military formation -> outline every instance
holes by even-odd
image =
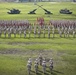
[[[50,22],[46,24],[43,18],[37,18],[37,21],[36,22],[32,24],[27,20],[0,20],[0,37],[4,37],[7,38],[5,37],[11,38],[13,34],[16,39],[17,35],[21,37],[19,38],[23,37],[26,38],[27,37],[31,38],[32,37],[36,37],[34,38],[38,37],[38,38],[42,37],[46,38],[45,37],[51,38],[49,37],[53,37],[54,39],[55,35],[57,35],[61,37],[71,37],[69,36],[74,37],[75,37],[76,33],[76,21],[74,20],[69,21],[71,20],[54,20],[48,21]]]
[[[33,62],[31,57],[30,59],[29,57],[29,59],[27,63],[27,69],[28,75],[31,75],[33,65],[34,67],[34,71],[37,75],[39,71],[40,70],[39,67],[43,68],[42,69],[42,71],[45,75],[46,74],[46,70],[48,67],[51,74],[53,73],[53,59],[51,58],[47,61],[46,59],[42,57],[42,54],[40,54],[38,58],[36,58]]]
[[[51,22],[50,20],[51,26],[52,24],[54,28],[52,29],[56,29],[55,30],[54,30],[56,34],[56,30],[59,31],[57,32],[61,38],[62,36],[63,34],[64,36],[65,37],[70,37],[71,34],[74,38],[75,37],[76,31],[76,21],[74,20],[71,21],[69,20],[64,21],[66,20],[58,20],[56,21],[52,20]]]

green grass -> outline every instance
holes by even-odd
[[[41,53],[44,55],[42,56],[47,58],[47,59],[51,57],[54,59],[54,68],[53,75],[60,75],[62,74],[67,75],[67,74],[71,75],[75,75],[76,73],[75,68],[76,70],[76,65],[75,67],[76,63],[76,38],[53,38],[55,39],[51,38],[50,39],[46,38],[35,38],[37,39],[32,38],[28,39],[29,38],[23,39],[25,38],[14,38],[8,39],[0,38],[0,53],[1,51],[0,56],[0,74],[3,75],[28,75],[27,73],[27,69],[26,66],[28,58],[31,57],[33,60],[34,63],[35,58],[37,58],[40,52]],[[32,69],[33,72],[34,70],[34,65],[33,63]],[[40,67],[39,65],[40,70],[42,71],[41,65]],[[43,73],[41,72],[40,75],[43,75]],[[47,72],[48,75],[51,75],[49,74],[51,73]],[[33,75],[34,75],[36,74],[32,72]],[[14,53],[11,51],[15,51]],[[49,71],[48,67],[47,70]]]
[[[76,45],[76,43],[74,38],[71,39],[71,38],[68,39],[68,38],[66,39],[66,38],[64,39],[64,38],[58,38],[57,40],[55,40],[56,38],[53,39],[53,38],[47,39],[46,37],[44,40],[43,38],[38,39],[38,38],[33,39],[33,38],[30,38],[30,39],[24,39],[24,38],[19,39],[17,38],[15,39],[14,38],[9,40],[9,39],[4,39],[0,41],[1,42],[2,41],[2,43],[0,44],[0,49],[8,49],[8,48],[22,48],[25,49],[26,48],[26,49],[32,49],[32,50],[35,50],[36,49],[36,50],[41,50],[41,49],[50,49],[51,48],[51,49],[56,49],[57,50],[58,49],[58,50],[75,50],[76,48],[75,45]],[[3,42],[3,40],[6,40]],[[7,42],[6,44],[5,42]],[[67,41],[65,42],[65,41]],[[50,45],[50,44],[52,44]],[[70,46],[70,45],[72,45]],[[51,40],[50,39],[51,39]],[[14,40],[14,41],[13,41]],[[74,48],[75,48],[75,49]]]
[[[37,58],[40,53],[42,53],[44,57],[48,59],[52,57],[54,61],[54,70],[52,75],[76,75],[76,38],[73,38],[71,34],[69,38],[61,38],[57,35],[55,35],[55,38],[52,38],[52,34],[50,39],[49,40],[46,34],[46,38],[42,38],[44,37],[42,35],[41,38],[34,38],[33,35],[31,35],[32,37],[30,38],[29,39],[27,34],[27,38],[20,38],[18,34],[16,38],[15,39],[13,34],[11,38],[4,38],[4,35],[2,35],[2,37],[0,39],[0,75],[29,75],[27,74],[27,70],[26,66],[28,58],[31,57],[33,60],[32,71],[34,71],[34,62],[35,58]],[[0,3],[0,20],[12,20],[27,19],[31,22],[35,22],[36,18],[39,17],[44,17],[45,21],[48,21],[53,19],[56,20],[68,19],[71,20],[76,20],[76,4],[70,3],[71,2],[54,3],[56,4],[45,2],[41,2],[43,3],[38,3],[39,5],[43,5],[43,7],[51,11],[52,13],[53,11],[53,15],[45,15],[43,10],[40,8],[35,12],[38,14],[34,15],[27,14],[28,12],[36,8],[39,8],[36,6],[32,4],[34,3]],[[9,8],[9,9],[13,8],[17,8],[21,10],[21,14],[15,15],[11,15],[7,14],[8,10],[5,8]],[[70,9],[73,13],[74,14],[67,15],[63,14],[59,14],[59,10],[63,8],[67,8]],[[47,67],[47,75],[50,75],[49,70]],[[41,72],[40,71],[38,75],[45,75]],[[42,67],[40,66],[39,65],[39,70],[42,71]],[[33,72],[31,72],[31,75],[37,75]],[[47,63],[48,65],[48,62]]]
[[[57,3],[59,2],[56,3],[46,2],[40,2],[37,4],[42,5],[44,5],[42,7],[52,12],[54,14],[48,15],[43,14],[45,13],[43,9],[39,8],[38,7],[39,6],[34,5],[34,3],[0,3],[0,19],[3,20],[3,19],[8,20],[15,20],[19,19],[17,20],[22,19],[20,20],[24,19],[27,19],[31,22],[35,22],[36,18],[39,17],[44,17],[45,21],[54,20],[59,20],[63,19],[61,20],[66,19],[75,20],[76,18],[76,9],[75,11],[76,7],[76,4],[75,3],[65,2],[60,3],[62,2]],[[7,8],[10,9],[15,8],[19,9],[21,12],[21,14],[16,14],[14,15],[8,14],[6,13],[10,10],[5,9]],[[59,13],[60,9],[63,9],[66,8],[73,12],[73,14],[67,14],[69,15],[63,14],[61,14]],[[32,11],[32,10],[37,8],[39,9],[37,9],[36,13],[37,14],[31,15],[33,14],[28,14],[28,12]]]

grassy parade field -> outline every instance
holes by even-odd
[[[63,3],[59,2],[61,3],[57,2],[43,2],[41,4],[41,2],[36,4],[40,5],[44,5],[42,7],[53,13],[54,14],[47,15],[43,14],[46,12],[44,10],[39,7],[39,9],[37,5],[34,5],[34,3],[0,3],[0,19],[2,20],[6,19],[4,20],[12,20],[13,18],[13,20],[17,19],[15,20],[19,19],[23,20],[21,19],[27,19],[31,22],[35,21],[37,17],[45,17],[43,18],[47,21],[52,20],[58,20],[59,18],[59,20],[63,19],[67,19],[74,20],[76,19],[76,9],[75,11],[76,7],[76,3],[72,3],[71,1],[71,3],[65,2],[66,3],[62,2]],[[11,8],[15,8],[20,10],[21,12],[21,14],[16,14],[14,15],[8,14],[6,13],[10,10],[7,9],[13,9]],[[65,14],[61,14],[59,13],[60,9],[65,9],[65,8],[69,9],[72,13],[73,11],[73,14],[67,14],[69,15]],[[35,9],[37,9],[36,12],[36,14],[27,14],[31,11]]]
[[[61,38],[57,37],[55,38],[49,38],[51,39],[45,38],[32,38],[28,39],[20,38],[14,38],[8,39],[0,38],[0,75],[28,75],[27,73],[27,69],[26,65],[29,57],[31,57],[33,61],[32,70],[31,75],[35,75],[34,70],[34,60],[38,57],[41,52],[43,56],[44,57],[48,60],[48,59],[53,58],[54,62],[54,67],[53,74],[51,75],[75,75],[76,73],[76,38]],[[42,67],[40,65],[39,67],[39,71],[38,75],[43,75],[42,71]],[[48,69],[47,67],[46,75],[50,75],[49,67]],[[47,63],[48,66],[48,61]]]
[[[38,57],[41,52],[44,58],[45,57],[47,61],[47,66],[48,64],[48,60],[51,58],[53,58],[54,64],[53,74],[50,74],[49,68],[47,68],[46,73],[45,75],[76,75],[76,38],[73,38],[71,34],[69,38],[68,37],[64,38],[61,38],[57,35],[55,35],[55,38],[52,38],[52,36],[49,40],[48,37],[44,38],[43,37],[39,38],[33,38],[35,37],[27,38],[20,38],[18,34],[16,38],[15,39],[13,34],[11,38],[5,37],[7,38],[2,37],[5,35],[2,35],[1,39],[0,37],[0,75],[28,75],[27,71],[27,67],[26,67],[29,57],[31,57],[33,62],[32,67],[31,75],[36,75],[34,71],[34,60]],[[64,20],[62,19],[71,20],[76,20],[76,4],[74,3],[65,2],[61,3],[45,2],[41,2],[43,3],[38,3],[39,5],[43,5],[42,7],[52,12],[54,14],[49,15],[45,15],[43,10],[37,6],[32,3],[0,3],[0,20],[22,20],[27,19],[31,22],[34,23],[37,17],[44,17],[45,21],[54,20]],[[8,10],[6,8],[10,9],[12,8],[16,8],[21,10],[21,14],[11,15],[12,14],[7,14]],[[73,12],[73,14],[67,14],[69,15],[64,14],[60,14],[59,11],[60,9],[64,9],[62,8],[66,8]],[[36,8],[38,8],[37,12],[36,10],[36,15],[31,15],[26,13]],[[42,71],[42,67],[40,65],[39,67],[39,71],[37,75],[44,75]]]

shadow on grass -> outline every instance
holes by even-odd
[[[38,71],[38,72],[43,73],[43,71],[39,70]]]
[[[50,74],[51,75],[52,74],[53,75],[57,75],[57,73],[60,74],[64,74],[64,73],[56,70],[52,70],[52,72],[51,72],[48,70],[45,71],[48,72],[47,74],[46,72],[46,75],[49,75],[48,73],[51,73]]]
[[[42,75],[42,74],[38,72],[38,73],[35,74],[37,75]]]
[[[56,70],[52,70],[52,72],[51,72],[48,70],[45,71],[47,72],[43,74],[43,71],[38,70],[38,73],[35,73],[35,71],[31,70],[31,74],[29,75],[53,75],[64,74],[64,73]]]
[[[35,71],[31,70],[32,73],[35,73]]]
[[[53,70],[53,72],[60,73],[60,74],[64,74],[64,73],[59,71]]]
[[[43,74],[43,71],[38,70],[38,73],[36,75],[49,75],[49,73],[45,73]]]
[[[38,70],[38,73],[34,73],[36,72],[31,70],[32,74],[30,75],[35,75],[33,74],[38,75],[42,75],[42,71]]]
[[[57,73],[52,72],[51,75],[57,75]]]

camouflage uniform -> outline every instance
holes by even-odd
[[[29,62],[27,65],[28,74],[30,75],[31,69],[31,64]]]
[[[50,59],[49,62],[49,68],[51,73],[52,73],[53,67],[53,59]]]
[[[41,54],[39,56],[39,64],[42,65],[43,58]]]
[[[44,59],[42,63],[43,72],[45,75],[46,71],[46,61]]]
[[[35,62],[34,66],[35,68],[35,73],[38,73],[38,59],[36,59]]]

